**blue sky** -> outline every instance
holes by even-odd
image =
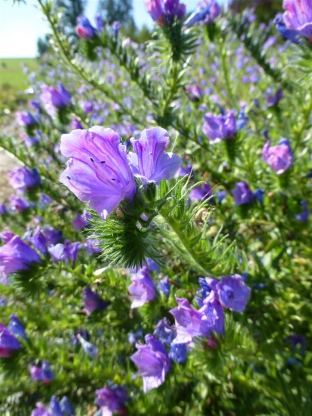
[[[36,6],[35,0],[26,0],[27,4],[16,4],[12,6],[12,0],[0,0],[0,58],[29,57],[35,57],[37,52],[36,43],[38,38],[49,31],[48,24],[42,18],[42,14]],[[133,0],[134,12],[134,16],[136,23],[139,27],[145,24],[152,26],[152,20],[146,11],[143,0]],[[86,15],[92,21],[96,11],[98,0],[88,0],[87,4]],[[199,0],[184,0],[188,10],[193,10],[196,6]]]

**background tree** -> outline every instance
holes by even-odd
[[[241,12],[247,8],[253,8],[256,14],[259,21],[268,21],[276,16],[277,12],[282,12],[282,0],[232,0],[230,4],[230,9],[236,12]]]
[[[98,7],[98,11],[102,17],[107,23],[111,24],[115,21],[118,21],[123,24],[128,24],[133,22],[133,18],[132,14],[133,8],[132,0],[99,0]]]
[[[40,57],[44,55],[50,48],[50,45],[49,40],[51,35],[47,34],[43,37],[38,39],[37,42],[37,48],[38,56]]]

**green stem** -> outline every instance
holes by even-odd
[[[116,102],[115,96],[107,89],[103,86],[98,84],[96,81],[91,79],[88,75],[83,69],[76,66],[73,62],[72,57],[68,53],[65,48],[53,21],[52,15],[45,7],[42,0],[38,0],[42,10],[48,21],[52,29],[55,38],[62,54],[65,58],[68,64],[84,81],[92,86],[99,91],[106,95],[112,102]],[[128,115],[132,118],[133,122],[134,122],[140,125],[141,121],[121,103],[118,103],[123,113]]]
[[[221,64],[223,72],[225,82],[227,91],[231,102],[232,107],[235,108],[237,107],[237,103],[231,86],[231,83],[229,75],[229,69],[227,63],[226,57],[226,53],[223,46],[225,40],[222,38],[220,38],[218,44],[219,53],[221,60]]]
[[[201,262],[195,250],[191,247],[190,243],[181,232],[179,224],[175,220],[164,214],[160,213],[162,220],[164,220],[160,222],[164,222],[170,227],[172,234],[172,238],[170,242],[175,249],[181,254],[182,253],[184,259],[190,264],[194,267],[202,274],[206,276],[209,276],[213,274],[210,270],[205,268],[205,267]],[[155,220],[156,223],[159,219],[159,215]],[[178,239],[178,245],[176,243]]]

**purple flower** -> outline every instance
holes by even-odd
[[[31,415],[32,416],[52,416],[52,415],[46,408],[42,403],[38,402],[37,404],[36,402],[36,409],[32,410]]]
[[[189,303],[187,299],[181,299],[176,296],[176,299],[178,303],[178,307],[169,312],[175,317],[175,325],[177,333],[177,336],[172,343],[181,344],[191,342],[195,337],[208,336],[214,331],[221,333],[223,332],[224,321],[224,317],[222,309],[214,297],[212,298],[210,296],[204,300],[204,304],[200,310],[194,309]]]
[[[222,277],[221,281],[217,283],[216,287],[219,300],[222,306],[236,312],[243,312],[249,300],[251,293],[251,289],[247,286],[245,284],[241,276],[236,274],[235,275]]]
[[[168,276],[165,276],[159,283],[157,287],[158,289],[159,290],[164,293],[164,295],[168,298],[170,294],[170,284]]]
[[[85,227],[89,225],[89,223],[85,218],[85,216],[78,213],[77,212],[76,216],[72,222],[72,225],[74,229],[74,231],[78,231],[85,228]]]
[[[303,211],[299,214],[295,215],[296,220],[302,222],[307,222],[309,218],[310,212],[309,210],[307,201],[301,201],[301,204],[303,208]]]
[[[182,166],[182,164],[176,173],[175,177],[183,177],[187,175],[191,175],[193,171],[192,165],[189,162],[186,166]]]
[[[203,21],[208,24],[213,22],[220,13],[220,8],[218,4],[213,0],[208,1],[204,0],[197,6],[195,11],[189,16],[185,23],[185,27],[189,27],[198,23],[199,22]]]
[[[104,26],[103,21],[100,14],[98,14],[100,13],[96,14],[94,19],[95,19],[96,26],[99,33],[102,33],[104,30]]]
[[[290,168],[293,163],[293,154],[290,145],[289,141],[285,139],[282,139],[277,146],[270,146],[270,140],[265,144],[262,151],[263,159],[277,174],[281,174]]]
[[[120,22],[117,21],[113,23],[112,26],[114,37],[116,39],[118,38],[118,34],[121,27],[121,26]]]
[[[164,344],[166,344],[170,345],[176,336],[176,332],[174,328],[170,326],[167,318],[163,318],[163,319],[159,321],[153,333],[155,337]]]
[[[215,115],[211,113],[207,113],[204,117],[204,123],[202,129],[205,135],[210,139],[210,143],[214,144],[224,139],[234,139],[237,131],[236,122],[235,116],[233,111],[229,111],[226,115]]]
[[[8,243],[16,234],[11,231],[10,228],[6,227],[4,231],[0,233],[0,237],[4,243]]]
[[[79,129],[83,129],[83,127],[81,123],[77,118],[78,117],[73,117],[71,124],[71,128],[74,130]]]
[[[62,241],[62,231],[57,231],[52,227],[44,227],[42,231],[45,238],[48,243],[53,245],[56,244],[57,244]]]
[[[8,274],[27,269],[31,263],[40,263],[41,261],[40,257],[32,248],[22,241],[20,237],[17,235],[10,239],[8,243],[1,247],[0,248],[0,276],[3,275],[7,276]]]
[[[282,17],[278,16],[274,19],[274,22],[279,33],[286,39],[296,44],[299,44],[300,42],[300,36],[299,32],[295,30],[291,30],[287,28],[284,22]]]
[[[53,416],[63,416],[63,413],[59,402],[55,396],[52,396],[51,398],[50,405],[50,409],[52,412]]]
[[[19,340],[7,329],[4,325],[0,323],[0,357],[3,358],[7,358],[15,351],[20,349],[21,347]]]
[[[58,244],[52,247],[49,247],[48,250],[53,259],[58,262],[59,261],[67,261],[67,259],[70,259],[72,263],[75,263],[79,251],[82,247],[82,244],[80,242],[76,242],[72,243],[70,241],[66,240],[65,239],[65,244]]]
[[[150,390],[159,386],[165,381],[165,375],[169,372],[171,365],[166,349],[161,342],[151,335],[146,335],[145,340],[147,345],[136,344],[138,351],[129,358],[135,363],[138,368],[138,375],[143,377],[143,390],[145,394]]]
[[[27,202],[24,198],[13,195],[10,198],[10,208],[14,211],[23,211],[29,209],[31,205]]]
[[[36,120],[30,112],[26,111],[18,111],[16,114],[16,120],[19,125],[25,127],[23,126],[28,126],[30,127],[38,124]]]
[[[56,109],[59,108],[63,108],[67,106],[71,105],[71,97],[69,93],[60,81],[58,84],[58,90],[53,86],[44,85],[41,87],[42,91],[41,98],[47,112],[51,117],[55,117]]]
[[[162,180],[167,180],[172,179],[181,165],[182,161],[180,157],[173,153],[166,153],[165,150],[169,145],[170,141],[167,131],[159,127],[153,127],[155,128],[145,129],[141,134],[139,140],[131,139],[131,142],[135,153],[130,152],[128,156],[130,164],[133,174],[137,176],[145,183],[149,181],[153,182],[157,184]]]
[[[173,343],[170,348],[169,354],[169,358],[174,361],[181,364],[185,363],[187,356],[187,349],[186,344],[175,344]]]
[[[86,313],[89,315],[96,310],[98,310],[102,311],[106,309],[110,303],[106,301],[103,300],[99,295],[92,291],[90,287],[88,287],[84,289],[83,296],[83,301]]]
[[[84,16],[80,16],[78,17],[77,18],[77,25],[75,29],[77,34],[79,38],[87,39],[92,38],[96,36],[96,30],[91,24],[89,20]]]
[[[121,409],[129,399],[126,388],[123,386],[114,385],[110,387],[104,387],[101,389],[95,391],[97,397],[95,403],[102,408],[102,414],[106,416],[112,416],[114,412]]]
[[[283,15],[283,20],[287,28],[292,31],[296,31],[300,35],[306,37],[312,44],[312,4],[310,0],[283,0],[283,8],[286,10]]]
[[[236,187],[232,190],[232,194],[234,197],[235,201],[235,205],[237,206],[245,204],[248,204],[252,202],[254,198],[254,196],[250,189],[248,185],[245,181],[240,182],[236,183]]]
[[[60,403],[61,409],[64,414],[68,416],[74,416],[74,412],[75,413],[72,405],[69,400],[65,395],[61,400]]]
[[[198,186],[192,189],[189,195],[190,200],[193,201],[199,201],[199,200],[203,201],[211,197],[212,195],[212,191],[211,186],[207,183],[205,183],[200,186]],[[213,202],[213,199],[210,199],[210,202]]]
[[[81,344],[83,349],[88,356],[92,359],[96,358],[98,355],[98,348],[94,345],[88,341],[87,341],[79,334],[78,333],[77,337]]]
[[[40,226],[38,226],[35,230],[33,234],[33,235],[28,237],[28,241],[38,250],[44,254],[46,254],[47,250],[47,241]]]
[[[23,325],[20,321],[16,315],[12,314],[10,317],[10,321],[7,327],[10,332],[16,336],[20,337],[26,340],[27,338],[27,337],[24,326]]]
[[[34,365],[29,368],[30,373],[32,381],[43,381],[43,383],[47,385],[48,384],[53,380],[55,379],[54,373],[51,370],[49,361],[45,360],[44,359],[40,367]]]
[[[8,213],[7,209],[4,203],[0,203],[0,215],[4,215]]]
[[[296,334],[292,334],[294,335],[287,336],[285,340],[289,342],[292,349],[295,349],[300,345],[301,350],[303,350],[307,343],[307,340],[305,336]]]
[[[136,273],[132,275],[131,279],[132,283],[128,288],[131,295],[132,299],[131,309],[143,306],[146,303],[155,299],[156,295],[155,285],[153,279],[149,275],[147,271],[146,267],[143,268]]]
[[[85,102],[84,101],[83,107],[83,111],[88,114],[89,112],[90,114],[93,110],[93,103],[89,101]],[[80,126],[79,128],[81,128]]]
[[[40,186],[41,182],[39,173],[38,173],[37,169],[29,169],[24,166],[23,167],[19,167],[12,170],[8,173],[10,185],[15,189],[20,191],[27,190],[36,186]]]
[[[195,85],[190,85],[185,87],[185,91],[187,95],[191,101],[196,102],[200,101],[203,96],[203,92],[202,91],[198,85],[194,84]]]
[[[276,90],[278,91],[273,95],[269,95],[267,99],[267,103],[268,107],[273,107],[278,105],[280,100],[282,99],[283,95],[283,89],[279,88],[281,89]]]
[[[62,136],[61,141],[61,151],[64,156],[71,158],[68,162],[66,170],[61,174],[60,181],[72,191],[81,201],[89,203],[90,207],[96,211],[105,219],[119,204],[124,199],[132,201],[136,188],[134,178],[127,161],[126,147],[120,144],[121,140],[119,134],[110,129],[96,126],[88,130],[75,130],[68,134]]]
[[[93,239],[87,239],[84,245],[84,248],[85,250],[88,254],[90,256],[94,254],[97,254],[101,252],[101,248],[98,246],[100,243],[100,241],[92,238]]]
[[[175,17],[181,20],[184,16],[186,12],[186,8],[185,4],[180,4],[178,0],[144,0],[148,12],[151,16],[153,20],[157,22],[161,26],[165,26],[166,23],[171,23]]]

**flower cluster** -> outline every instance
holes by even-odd
[[[170,143],[167,131],[159,127],[147,129],[142,132],[139,139],[131,139],[134,152],[127,153],[126,146],[122,144],[120,135],[111,129],[96,126],[88,130],[75,130],[61,137],[61,153],[69,159],[66,170],[61,174],[60,181],[72,191],[81,201],[86,202],[105,219],[120,203],[124,199],[132,201],[136,192],[135,176],[145,185],[150,182],[157,184],[162,180],[173,178],[181,163],[180,157],[175,154],[164,152]]]
[[[159,26],[164,26],[168,23],[172,23],[175,17],[180,20],[183,18],[186,12],[186,8],[185,4],[181,4],[179,0],[144,0],[148,12],[151,16],[155,22],[157,22]]]

